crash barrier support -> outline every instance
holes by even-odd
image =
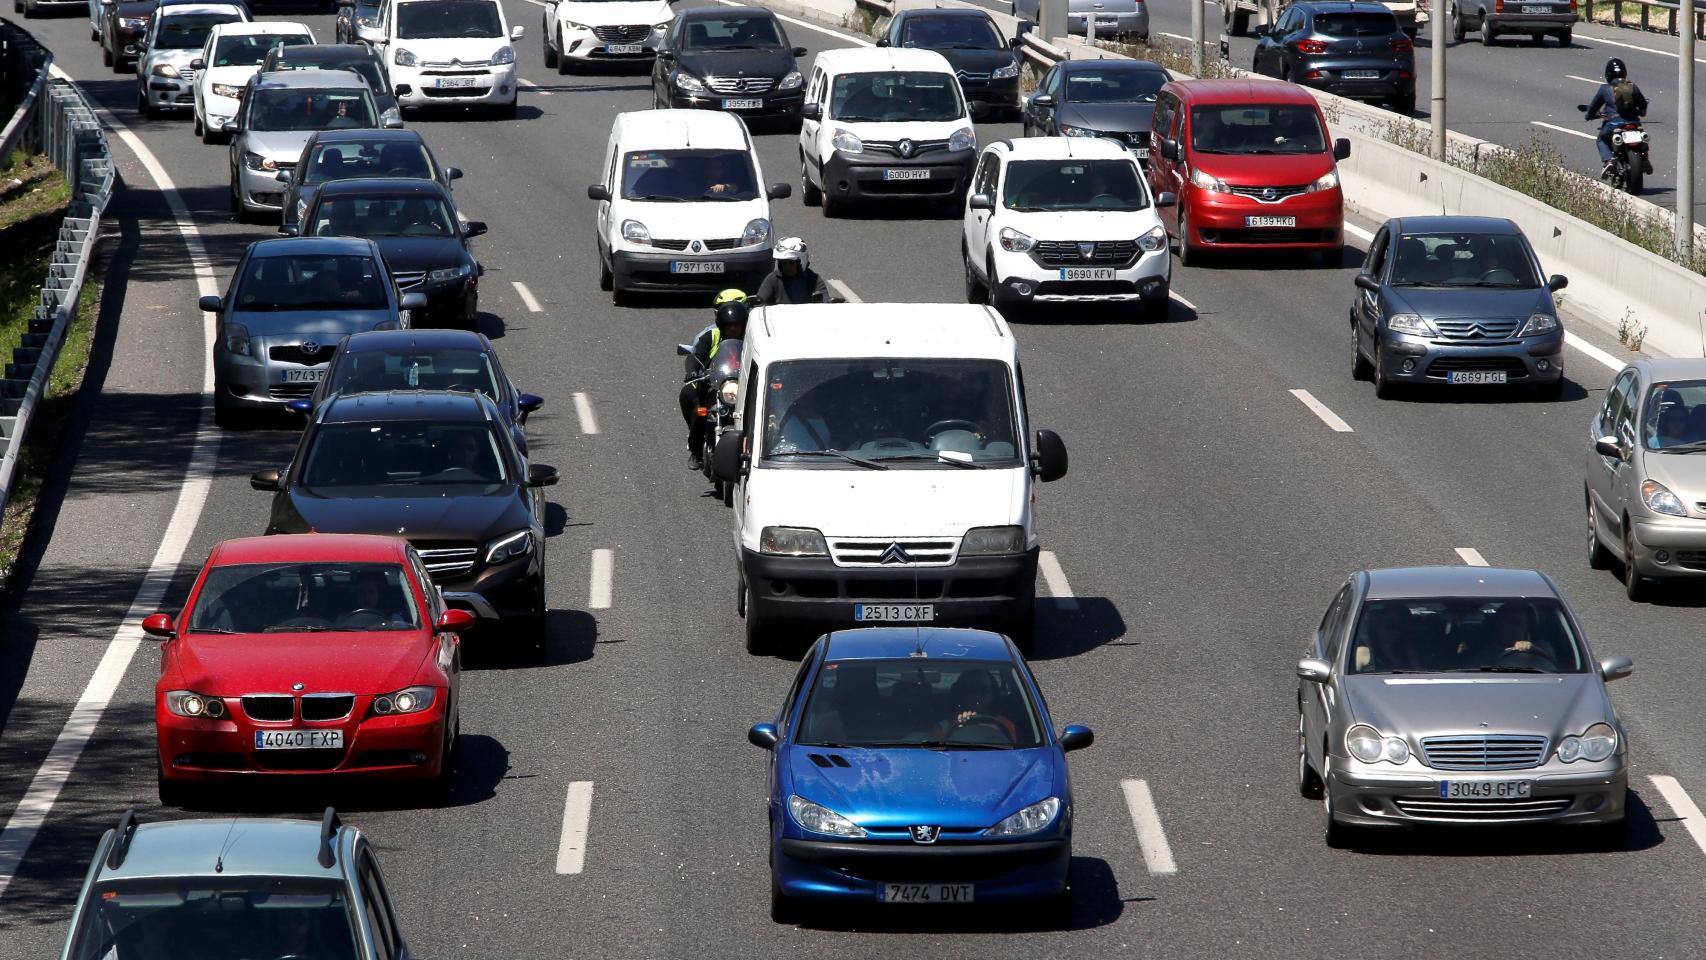
[[[1641,30],[1663,32],[1672,35],[1679,35],[1680,4],[1660,0],[1597,0],[1586,0],[1586,21],[1591,22],[1595,21],[1596,7],[1601,11],[1608,7],[1612,10],[1612,24],[1631,27],[1638,25]],[[1706,39],[1706,5],[1696,4],[1695,31],[1697,37]],[[1625,7],[1638,8],[1638,12],[1632,10],[1626,20]]]

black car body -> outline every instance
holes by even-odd
[[[803,79],[795,58],[807,55],[806,48],[791,46],[781,23],[771,11],[757,7],[711,7],[689,10],[677,17],[664,37],[653,66],[654,104],[659,107],[721,109],[749,118],[770,118],[797,123],[803,98]]]
[[[1135,152],[1140,161],[1147,163],[1155,101],[1162,86],[1170,80],[1166,70],[1156,63],[1139,60],[1068,60],[1055,65],[1045,75],[1023,109],[1024,136],[1100,137],[1116,140]]]
[[[476,392],[397,392],[338,395],[320,406],[303,433],[293,459],[285,469],[259,471],[250,480],[255,489],[275,492],[266,531],[270,534],[314,532],[363,533],[405,537],[414,545],[448,605],[471,611],[485,624],[505,627],[500,643],[517,646],[542,645],[546,607],[544,590],[545,498],[541,488],[557,482],[555,468],[527,464],[491,400]]]
[[[902,10],[896,14],[885,34],[876,41],[878,46],[910,47],[933,50],[942,54],[954,69],[966,99],[986,102],[993,111],[1010,111],[1018,108],[1020,60],[1014,49],[1017,40],[1002,37],[993,19],[981,10],[965,9],[919,9]]]
[[[451,182],[463,176],[460,168],[443,166],[418,132],[411,130],[334,129],[317,131],[310,136],[295,167],[281,174],[280,181],[284,183],[283,220],[284,225],[296,225],[318,185],[334,180],[384,178],[413,178],[433,180],[450,189]]]
[[[116,73],[132,72],[144,36],[158,6],[157,0],[124,0],[120,2],[104,4],[101,11],[100,43],[102,48],[102,61]]]
[[[399,293],[422,292],[428,305],[417,317],[432,322],[448,322],[472,330],[475,325],[478,306],[478,283],[483,270],[468,248],[468,240],[487,232],[484,222],[460,220],[449,189],[433,180],[380,178],[330,181],[317,188],[296,228],[281,227],[281,232],[313,236],[351,236],[371,239],[379,246]]]
[[[372,27],[377,25],[380,4],[375,0],[357,0],[353,3],[340,3],[336,11],[335,20],[335,41],[340,44],[354,44],[362,42],[357,29],[363,26]]]
[[[1353,99],[1387,103],[1405,115],[1415,112],[1415,68],[1413,42],[1383,3],[1353,2],[1296,2],[1287,7],[1273,26],[1259,29],[1251,70]]]
[[[357,74],[367,81],[373,97],[375,109],[384,117],[400,117],[396,95],[390,86],[384,66],[376,52],[365,44],[352,42],[333,44],[302,44],[288,47],[280,45],[269,51],[262,61],[261,72],[297,69],[347,70]]]

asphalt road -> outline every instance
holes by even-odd
[[[1045,548],[1055,552],[1073,598],[1043,598],[1036,669],[1057,721],[1093,725],[1098,743],[1072,758],[1078,812],[1071,927],[1035,930],[1018,909],[1004,914],[848,911],[811,930],[773,925],[765,912],[764,756],[743,737],[782,697],[795,665],[741,651],[728,514],[684,464],[673,345],[704,323],[705,307],[676,301],[618,310],[598,291],[587,184],[614,113],[651,106],[644,75],[558,76],[540,67],[537,6],[507,0],[530,88],[516,122],[452,116],[417,122],[443,161],[469,171],[456,189],[466,216],[489,221],[482,323],[519,386],[549,400],[530,428],[533,457],[563,470],[548,560],[553,610],[546,666],[473,670],[464,678],[464,764],[452,804],[418,809],[407,792],[286,796],[246,807],[313,813],[329,799],[375,839],[410,941],[422,958],[937,957],[1692,956],[1698,949],[1706,856],[1648,778],[1658,774],[1706,797],[1706,752],[1694,678],[1702,674],[1697,591],[1634,607],[1614,577],[1585,567],[1580,480],[1587,422],[1611,371],[1577,350],[1566,355],[1571,387],[1557,404],[1476,392],[1377,403],[1370,385],[1351,381],[1346,318],[1356,246],[1334,270],[1268,258],[1177,271],[1168,322],[1132,325],[1111,314],[1058,311],[1019,319],[1032,420],[1067,439],[1073,473],[1038,492]],[[1360,566],[1459,562],[1465,548],[1498,565],[1539,567],[1559,578],[1600,653],[1633,655],[1638,672],[1613,690],[1634,742],[1631,849],[1596,853],[1558,833],[1405,836],[1357,853],[1323,846],[1316,807],[1294,792],[1294,663],[1338,583]],[[187,455],[202,362],[194,283],[156,183],[121,144],[123,236],[107,281],[115,289],[79,458],[64,478],[58,527],[0,649],[0,819],[10,817],[121,618],[166,527]],[[153,652],[141,648],[0,904],[0,955],[52,956],[96,837],[130,804],[147,820],[171,815],[154,802]],[[890,216],[827,221],[794,199],[776,205],[777,229],[809,239],[817,266],[867,300],[953,302],[962,292],[955,217]],[[222,288],[245,243],[269,234],[225,215],[226,152],[193,139],[187,120],[139,120],[131,79],[104,72],[81,19],[32,21],[61,66],[156,155],[194,213]],[[266,504],[246,476],[287,458],[295,437],[284,427],[226,434],[185,557],[191,569],[218,540],[261,532]],[[571,784],[593,784],[582,872],[559,875],[556,856]],[[1122,784],[1145,782],[1177,872],[1139,839]],[[790,135],[758,137],[768,179],[789,179],[798,162]],[[613,551],[610,606],[589,610],[592,551]],[[1291,392],[1305,389],[1353,429],[1334,432]],[[849,41],[793,25],[791,39],[816,51]],[[1575,332],[1610,349],[1606,336],[1577,323]],[[990,124],[984,140],[1017,132]]]

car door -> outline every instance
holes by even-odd
[[[1164,93],[1157,98],[1154,129],[1157,138],[1174,142],[1177,146],[1176,159],[1168,159],[1158,147],[1152,150],[1149,169],[1152,195],[1158,196],[1164,192],[1173,192],[1179,199],[1172,207],[1159,210],[1159,215],[1170,224],[1172,234],[1177,235],[1179,215],[1186,205],[1185,179],[1182,171],[1185,145],[1181,141],[1181,122],[1185,107],[1175,94]]]
[[[1369,356],[1373,355],[1374,345],[1377,340],[1382,309],[1382,298],[1379,292],[1354,287],[1355,295],[1352,317],[1359,349],[1366,346]],[[1383,284],[1387,277],[1387,260],[1393,248],[1391,226],[1387,225],[1380,228],[1371,244],[1361,272]]]
[[[606,253],[614,248],[611,229],[611,215],[614,199],[619,196],[621,185],[618,173],[621,151],[618,132],[613,130],[606,149],[602,182],[608,191],[607,198],[598,202],[596,217],[597,241]]]
[[[803,162],[809,170],[802,170],[802,176],[815,177],[815,182],[821,184],[821,154],[818,147],[819,132],[823,125],[820,120],[802,119],[800,131],[800,148]],[[820,105],[820,109],[827,111],[827,99],[824,95],[828,79],[826,71],[819,67],[814,67],[804,103]]]
[[[1593,451],[1589,458],[1586,482],[1603,535],[1612,530],[1613,519],[1620,517],[1620,509],[1613,504],[1616,500],[1614,485],[1617,479],[1618,459]],[[1617,437],[1617,423],[1632,394],[1632,388],[1638,376],[1635,368],[1626,368],[1616,377],[1612,386],[1607,390],[1604,402],[1590,428],[1589,445],[1593,444],[1601,437]],[[1620,531],[1615,531],[1612,535],[1604,538],[1609,541],[1620,541]]]
[[[967,195],[963,226],[966,257],[976,270],[982,270],[986,261],[987,239],[989,232],[993,227],[994,211],[970,208],[970,199],[973,195],[986,194],[995,200],[1000,159],[993,150],[985,150],[973,178],[972,186]]]
[[[192,109],[195,118],[205,124],[207,118],[203,108],[207,92],[210,88],[208,77],[214,62],[212,52],[217,44],[221,25],[215,25],[209,32],[197,57],[202,61],[203,67],[195,73],[194,96]]]
[[[1639,371],[1633,371],[1633,375],[1620,392],[1620,400],[1613,426],[1612,434],[1626,453],[1625,457],[1613,461],[1609,466],[1610,475],[1608,485],[1609,491],[1604,518],[1615,534],[1607,540],[1616,544],[1621,552],[1621,519],[1630,501],[1639,502],[1639,485],[1645,479],[1638,467],[1638,460],[1641,454],[1636,442],[1636,425],[1639,421],[1644,394],[1648,393],[1648,385]]]

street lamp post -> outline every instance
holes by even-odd
[[[1691,258],[1694,245],[1694,134],[1695,130],[1694,95],[1696,7],[1694,0],[1680,0],[1679,30],[1680,40],[1678,105],[1677,114],[1678,141],[1676,183],[1676,250],[1683,259]]]
[[[1430,29],[1431,79],[1430,113],[1431,127],[1431,153],[1434,158],[1443,162],[1446,158],[1447,137],[1446,116],[1446,47],[1450,37],[1447,19],[1448,0],[1433,0]]]

